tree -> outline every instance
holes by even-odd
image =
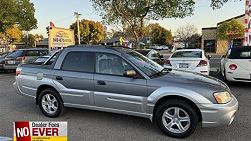
[[[132,30],[135,39],[137,43],[141,37],[143,32],[142,32],[144,25],[145,20],[157,20],[167,18],[183,18],[189,16],[193,14],[194,6],[195,3],[194,0],[91,0],[95,9],[100,12],[104,20],[109,24],[121,24],[126,28],[130,27]],[[220,8],[224,3],[228,2],[228,0],[211,0],[211,6],[213,9]]]
[[[188,40],[188,47],[191,48],[201,48],[201,35],[200,35],[197,33],[193,34]]]
[[[30,2],[30,0],[0,0],[0,32],[5,32],[6,30],[7,29],[12,27],[13,25],[18,23],[21,29],[22,30],[29,31],[33,29],[37,28],[37,21],[35,17],[34,16],[35,9],[33,3]]]
[[[233,20],[229,21],[223,23],[218,26],[217,31],[217,38],[224,40],[226,40],[230,41],[234,39],[240,39],[244,37],[244,26],[241,24],[237,22],[239,21]]]
[[[229,1],[231,0],[211,0],[211,7],[214,9],[218,9],[222,7],[223,5]],[[237,1],[237,0],[233,0],[236,1]],[[240,1],[242,0],[239,0]]]
[[[197,28],[193,25],[189,25],[189,24],[183,27],[178,28],[176,31],[176,36],[177,40],[184,43],[185,44],[185,48],[186,48],[189,46],[189,42],[190,43],[192,38],[191,37],[196,34],[199,34],[196,32],[198,32]]]
[[[138,44],[139,39],[142,35],[143,32],[142,32],[144,25],[145,20],[156,20],[166,18],[183,18],[185,17],[193,14],[194,2],[193,0],[168,0],[164,1],[160,0],[108,0],[91,0],[96,10],[100,11],[101,15],[105,21],[109,24],[113,23],[118,24],[123,24],[125,28],[126,27],[130,27],[132,30],[135,39]]]
[[[25,43],[25,48],[28,48],[35,47],[35,42],[36,40],[34,35],[33,34],[29,34],[27,35],[23,35],[22,39],[20,40]]]
[[[145,37],[150,37],[152,45],[153,44],[162,44],[160,45],[171,44],[173,40],[173,39],[171,31],[166,29],[162,27],[157,23],[155,24],[150,24],[146,27],[144,29],[144,33]]]
[[[22,32],[17,25],[13,25],[12,27],[6,30],[5,35],[8,40],[12,42],[19,42],[21,40],[22,36]]]
[[[100,42],[104,39],[104,30],[103,25],[99,22],[97,22],[89,20],[83,19],[80,23],[80,36],[82,40],[82,43],[89,44],[96,44]],[[76,23],[73,23],[70,27],[70,29],[74,29],[75,33],[75,36],[77,40],[77,28]]]

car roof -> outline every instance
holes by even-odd
[[[133,50],[129,48],[117,46],[111,46],[95,45],[73,45],[75,46],[70,46],[66,48],[64,48],[64,50],[77,51],[99,51],[103,52],[101,51],[108,52],[117,52],[122,54],[124,53],[133,52]]]
[[[48,48],[24,48],[26,49],[22,48],[24,49],[16,49],[19,50],[48,50]]]
[[[204,51],[201,49],[179,49],[181,50],[176,50],[175,52],[188,51]]]

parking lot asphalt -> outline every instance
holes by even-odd
[[[53,119],[43,116],[39,109],[31,99],[17,95],[12,86],[14,79],[14,74],[0,73],[0,136],[11,137],[13,136],[12,122],[17,121],[68,121],[68,135],[70,141],[122,141],[120,140],[129,141],[175,141],[179,139],[170,138],[164,135],[147,119],[124,115],[101,112],[88,110],[68,108],[62,116]],[[251,138],[251,101],[251,88],[249,83],[231,83],[229,86],[233,93],[237,98],[239,102],[239,110],[234,121],[233,121],[232,125],[224,127],[208,128],[202,128],[200,125],[192,136],[181,140],[188,141],[186,140],[205,141],[219,140],[228,141],[249,141]],[[214,72],[213,74],[216,78],[219,73]]]

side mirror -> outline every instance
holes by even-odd
[[[124,74],[124,76],[132,78],[133,78],[138,74],[133,70],[126,70]]]

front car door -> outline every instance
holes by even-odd
[[[135,112],[140,113],[144,112],[144,107],[143,105],[146,100],[147,90],[146,85],[146,81],[147,80],[143,79],[138,73],[137,78],[133,78],[125,77],[124,74],[126,70],[135,70],[132,66],[121,57],[117,55],[108,53],[96,53],[96,73],[94,76],[94,82],[95,88],[94,97],[95,105],[99,107],[108,108],[113,110],[117,110],[127,112]]]
[[[93,105],[93,100],[92,96],[94,88],[93,80],[94,74],[94,67],[95,61],[94,53],[90,52],[79,52],[69,51],[64,54],[66,55],[62,55],[60,56],[65,56],[64,59],[60,58],[58,59],[61,59],[62,63],[61,67],[55,70],[54,83],[59,87],[60,93],[64,101],[65,105],[71,106],[72,105]]]

